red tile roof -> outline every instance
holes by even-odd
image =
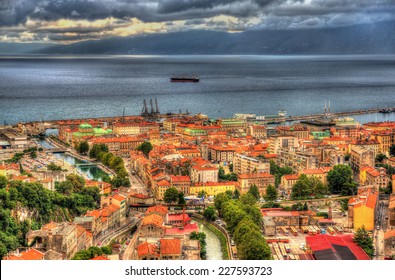
[[[343,246],[348,247],[353,254],[357,260],[368,260],[370,259],[367,254],[363,250],[363,249],[356,244],[353,240],[353,235],[341,235],[335,236],[323,234],[319,234],[321,235],[309,236],[306,237],[306,242],[313,252],[322,251],[322,250],[331,249],[334,253],[337,250],[331,245],[339,245]]]
[[[163,255],[180,255],[181,253],[181,240],[179,239],[160,239],[160,254]]]
[[[299,174],[290,174],[288,175],[284,175],[284,178],[287,180],[298,180],[299,176]]]
[[[239,178],[242,179],[247,179],[264,178],[274,178],[274,176],[268,173],[245,173],[243,174],[239,174]]]
[[[163,223],[163,219],[162,216],[155,214],[150,214],[152,215],[145,216],[142,221],[142,225],[153,225],[157,227],[162,227]]]
[[[29,251],[23,252],[20,256],[21,260],[39,260],[43,259],[44,255],[45,254],[41,252],[33,248],[34,249],[27,250]]]
[[[112,198],[121,202],[127,199],[126,198],[126,197],[122,195],[118,194],[116,194],[112,196]]]
[[[101,211],[97,210],[91,210],[93,211],[88,211],[86,214],[86,216],[92,216],[96,218],[96,219],[100,217],[101,217]]]
[[[169,214],[168,216],[168,220],[169,222],[174,221],[182,221],[186,222],[191,221],[191,217],[190,219],[189,215],[185,214],[185,216],[182,214]]]
[[[306,169],[302,170],[302,173],[308,175],[313,175],[324,174],[323,170],[321,169]]]
[[[104,256],[97,256],[97,257],[90,259],[93,260],[110,260],[106,257]]]
[[[158,249],[156,245],[148,243],[149,242],[145,242],[137,246],[137,248],[138,256],[141,257],[147,255],[154,255],[159,257],[159,253],[158,255],[157,250]]]
[[[171,186],[171,183],[168,181],[163,179],[163,180],[158,181],[157,184],[158,186],[167,187]]]
[[[194,224],[186,224],[186,225],[182,227],[178,227],[168,228],[165,230],[165,234],[168,235],[180,235],[189,234],[192,232],[198,232],[199,230],[198,226],[195,222]]]
[[[191,180],[189,176],[177,176],[171,175],[170,178],[171,178],[171,182],[190,182]]]
[[[166,206],[160,205],[156,205],[148,208],[147,207],[146,214],[155,213],[159,213],[163,215],[167,214],[168,212],[168,210]]]

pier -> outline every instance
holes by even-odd
[[[355,115],[359,115],[375,113],[379,113],[383,111],[390,112],[395,112],[395,107],[387,107],[385,108],[380,108],[370,109],[360,110],[341,112],[331,112],[330,115],[334,117],[338,117]],[[310,120],[317,119],[325,117],[324,113],[320,114],[318,114],[299,116],[291,116],[285,117],[285,121],[289,122],[290,121]]]
[[[359,110],[340,112],[332,112],[329,114],[333,117],[337,117],[368,114],[375,113],[386,113],[395,112],[395,107],[386,107],[384,108],[378,108]],[[135,120],[136,116],[115,116],[113,117],[86,118],[78,119],[70,119],[70,121],[76,121],[85,122],[94,120],[97,121],[111,123],[131,120]],[[299,116],[286,116],[281,118],[281,122],[299,121],[304,120],[309,120],[318,119],[327,116],[323,113],[319,114],[315,114]],[[190,114],[188,113],[182,113],[178,114],[172,113],[167,114],[157,114],[156,118],[160,119],[167,118],[173,118],[184,117]],[[46,122],[43,129],[52,128],[57,128],[57,122],[66,120],[55,120]],[[37,128],[36,131],[43,127],[41,122],[38,121],[34,122],[29,122],[24,124],[31,127]]]

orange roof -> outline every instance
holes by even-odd
[[[150,198],[149,196],[139,193],[132,193],[134,194],[129,194],[129,197],[134,197],[144,199]]]
[[[88,211],[86,214],[86,216],[92,216],[96,218],[96,219],[100,217],[101,217],[101,211],[97,210],[91,210],[93,211]]]
[[[154,212],[159,213],[164,215],[168,213],[168,210],[166,206],[160,205],[156,205],[148,208],[147,207],[146,214],[154,213],[156,213]]]
[[[159,227],[161,227],[163,223],[163,219],[162,216],[155,214],[150,214],[152,215],[145,216],[142,221],[142,225],[153,225]]]
[[[20,258],[23,260],[39,260],[43,259],[44,255],[45,254],[33,248],[21,254]]]
[[[126,197],[122,195],[118,194],[116,194],[112,196],[112,198],[121,202],[127,199],[126,198]]]
[[[157,183],[158,186],[164,186],[162,187],[171,186],[170,182],[166,180],[162,179],[164,180],[161,180],[158,182]]]
[[[384,239],[386,239],[390,238],[395,237],[395,230],[388,230],[390,231],[386,231],[384,235]]]
[[[299,176],[299,174],[290,174],[288,175],[284,175],[284,178],[287,180],[298,180]]]
[[[93,260],[110,260],[106,257],[101,255],[102,256],[97,256],[97,257],[90,259]]]
[[[181,240],[179,239],[160,239],[160,254],[163,255],[180,255],[181,253]]]
[[[215,166],[207,164],[202,164],[204,165],[196,165],[191,168],[201,171],[208,171],[212,170],[213,171],[218,169]]]
[[[380,176],[380,172],[377,170],[373,168],[366,170],[367,173],[374,177]]]
[[[274,176],[268,173],[243,173],[245,174],[240,174],[239,177],[241,179],[248,179],[265,178],[274,178]]]
[[[377,203],[378,195],[376,194],[371,194],[367,197],[366,206],[370,208],[375,209]]]
[[[239,184],[235,181],[227,181],[225,182],[211,182],[199,183],[195,183],[194,186],[234,186]]]
[[[263,155],[266,159],[273,158],[277,158],[278,155],[276,154],[263,154]]]
[[[2,259],[5,260],[23,260],[19,257],[14,255],[9,255],[11,256],[6,256]]]
[[[177,176],[171,175],[170,178],[171,178],[171,182],[190,182],[191,180],[189,176]]]
[[[350,199],[348,203],[350,205],[354,205],[354,209],[355,208],[365,205],[364,206],[374,209],[375,209],[377,203],[378,195],[374,189],[370,189],[362,191],[355,197]]]
[[[302,173],[306,174],[307,175],[321,174],[325,174],[324,173],[322,169],[305,169],[301,171],[303,172]]]
[[[120,206],[119,206],[112,204],[107,207],[112,210],[114,212],[115,212],[120,209]]]
[[[42,230],[47,230],[47,231],[55,229],[58,227],[58,224],[52,221],[52,222],[46,224],[42,226]]]
[[[137,250],[138,254],[139,257],[147,255],[154,255],[159,256],[157,252],[157,248],[158,249],[156,245],[148,243],[149,242],[145,242],[137,246]]]
[[[77,227],[77,237],[81,236],[84,232],[87,232],[85,228],[80,225],[76,225]]]

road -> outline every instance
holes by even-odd
[[[137,175],[133,175],[134,171],[131,170],[130,164],[130,160],[125,158],[124,159],[125,168],[127,171],[130,179],[131,185],[130,190],[135,191],[133,192],[140,193],[145,195],[149,195],[149,191],[147,187]]]
[[[128,245],[123,254],[122,260],[129,260],[134,259],[133,256],[133,252],[135,247],[138,240],[139,234],[139,228],[133,235],[133,236],[130,241]]]
[[[384,259],[385,255],[384,238],[384,234],[388,227],[388,201],[386,200],[380,200],[378,204],[375,213],[376,211],[375,220],[375,228],[373,236],[374,240],[374,244],[376,256],[374,256],[374,259]]]
[[[100,236],[94,243],[99,246],[104,246],[109,244],[111,240],[123,232],[124,232],[140,222],[141,218],[138,218],[132,217],[130,220],[125,223],[125,225],[121,226],[121,227],[115,230],[111,230]]]
[[[317,199],[298,200],[287,200],[279,202],[281,204],[290,204],[306,202],[314,202],[323,201],[336,200],[345,199],[349,199],[355,196],[335,196],[337,197],[332,197]]]

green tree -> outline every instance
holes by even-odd
[[[85,184],[85,179],[81,176],[74,174],[70,174],[66,176],[66,180],[70,182],[71,183],[73,187],[73,191],[75,192],[79,192],[80,191],[84,188]]]
[[[55,185],[55,190],[59,193],[67,195],[71,195],[74,191],[74,188],[71,182],[67,180],[66,181],[60,182],[56,182]]]
[[[218,175],[219,181],[237,181],[237,174],[232,172],[228,174],[225,174],[225,172],[222,166],[220,166],[218,171]]]
[[[223,204],[230,200],[231,200],[231,198],[228,194],[224,193],[219,193],[221,194],[216,195],[214,199],[214,205],[217,210],[221,213],[221,211]]]
[[[192,232],[190,235],[190,239],[193,240],[199,240],[200,246],[200,255],[202,260],[206,259],[206,234],[203,232]]]
[[[183,192],[179,192],[178,195],[178,204],[183,205],[187,204],[186,203],[184,196],[184,193]]]
[[[110,246],[105,246],[101,247],[101,249],[102,253],[108,255],[112,254],[112,250]]]
[[[260,225],[261,225],[262,221],[262,214],[259,208],[254,205],[253,206],[251,205],[245,204],[247,205],[243,205],[242,208],[246,214],[248,214],[254,222],[255,224]]]
[[[366,230],[364,226],[361,226],[363,227],[357,229],[357,231],[354,236],[354,242],[356,242],[366,253],[370,258],[372,258],[374,251],[373,240],[372,238]]]
[[[375,158],[375,162],[382,163],[386,158],[387,160],[387,156],[381,153],[380,153],[378,154],[377,154]]]
[[[267,260],[271,259],[271,252],[269,247],[266,242],[266,241],[258,231],[251,231],[244,235],[243,239],[237,246],[239,258],[245,260]]]
[[[344,161],[349,161],[351,157],[351,154],[349,153],[347,153],[344,158],[346,160]]]
[[[258,189],[256,185],[254,184],[252,184],[249,189],[248,192],[250,194],[254,197],[255,197],[256,201],[259,201],[260,197],[260,194]]]
[[[177,188],[171,187],[167,189],[164,194],[164,201],[167,203],[173,203],[178,201],[179,195]]]
[[[199,198],[202,198],[207,196],[206,192],[203,190],[199,192],[198,195]]]
[[[81,141],[78,146],[78,150],[77,150],[80,154],[84,155],[88,154],[89,150],[89,143],[86,141]]]
[[[276,164],[272,159],[270,162],[270,174],[273,174],[275,177],[275,186],[277,189],[280,183],[281,179],[282,175],[293,174],[293,172],[292,168],[288,167],[281,167]]]
[[[271,202],[276,200],[278,196],[278,193],[277,188],[271,185],[268,185],[267,190],[266,188],[266,193],[265,200],[267,201],[271,201]]]
[[[6,187],[8,183],[8,181],[6,177],[1,175],[0,176],[0,189],[5,188],[6,188]]]
[[[390,146],[389,152],[391,156],[395,156],[395,144],[394,144]]]
[[[348,190],[352,188],[353,178],[352,180],[352,175],[353,175],[351,167],[347,165],[335,165],[332,170],[329,171],[327,178],[330,192],[336,194],[344,193],[344,190]]]
[[[233,196],[236,200],[237,199],[240,197],[240,193],[238,189],[235,189],[234,194],[233,192]]]
[[[51,163],[47,165],[47,170],[54,171],[60,171],[62,170],[61,166],[56,165],[55,163],[51,162]]]
[[[308,197],[311,192],[312,194],[311,184],[309,178],[304,174],[302,174],[292,188],[291,197],[293,199],[297,199],[304,198]]]
[[[237,244],[241,243],[244,239],[244,236],[250,232],[251,231],[255,231],[259,232],[260,230],[259,226],[248,216],[247,216],[241,220],[235,229],[234,234],[234,240],[236,244]]]
[[[216,214],[215,210],[213,206],[210,206],[208,207],[204,210],[203,215],[206,219],[213,221],[216,219]]]
[[[252,194],[248,193],[241,195],[239,199],[239,201],[240,201],[242,205],[249,205],[253,206],[257,203],[256,199]]]
[[[146,141],[144,142],[136,148],[136,150],[141,151],[142,151],[146,158],[150,157],[149,156],[150,151],[153,149],[153,145],[149,142]]]
[[[33,159],[37,158],[37,152],[35,151],[31,151],[30,153],[30,157]]]

